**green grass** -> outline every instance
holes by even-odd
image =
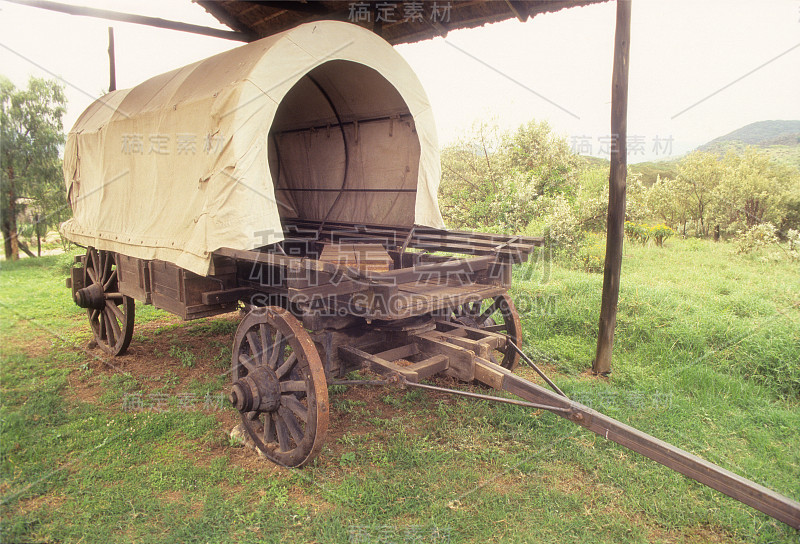
[[[1,541],[98,542],[797,542],[795,530],[551,414],[416,391],[331,388],[331,432],[321,456],[306,470],[283,470],[260,460],[227,437],[236,415],[229,407],[204,402],[225,388],[235,318],[217,318],[182,324],[162,311],[139,305],[132,354],[106,365],[82,349],[90,338],[85,314],[72,304],[64,284],[66,256],[5,263],[0,271],[0,489]],[[608,381],[587,376],[594,352],[602,277],[560,268],[516,271],[513,294],[522,312],[526,349],[537,357],[569,395],[616,418],[796,499],[800,498],[800,271],[797,264],[769,263],[734,255],[728,245],[695,240],[669,240],[664,248],[626,247],[613,370]],[[161,409],[126,410],[124,400],[135,394],[166,399]],[[194,399],[191,409],[180,409],[177,398]]]

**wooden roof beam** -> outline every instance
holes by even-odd
[[[109,10],[92,8],[67,4],[46,0],[6,0],[6,1],[26,6],[80,16],[85,16],[136,24],[209,36],[238,41],[251,41],[252,37],[249,33],[219,29],[153,17],[131,14]]]
[[[525,22],[528,18],[529,15],[527,7],[519,1],[511,0],[505,0],[506,3],[511,11],[517,19],[521,22]]]

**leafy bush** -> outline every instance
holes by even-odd
[[[663,241],[675,234],[674,230],[663,224],[652,226],[631,221],[625,221],[625,231],[626,235],[630,241],[635,241],[640,242],[644,247],[650,239],[655,240],[657,247],[663,247]]]
[[[736,247],[737,253],[748,253],[778,244],[777,230],[773,224],[769,223],[763,223],[754,226],[745,231],[739,231],[736,240]]]
[[[632,221],[626,221],[624,226],[626,235],[630,241],[639,242],[644,246],[649,241],[651,234],[648,226],[643,224],[636,223]]]
[[[546,209],[544,232],[546,242],[554,251],[555,255],[570,256],[574,255],[578,248],[578,244],[581,238],[580,224],[569,203],[563,196],[559,195],[550,199],[543,199],[542,207]],[[535,224],[529,224],[528,232],[535,228]]]
[[[789,229],[786,236],[788,243],[788,251],[790,258],[794,261],[800,260],[800,231],[793,229]]]
[[[658,247],[663,247],[663,241],[676,233],[669,227],[662,224],[654,226],[648,228],[650,236],[654,239]]]
[[[577,252],[576,259],[578,266],[584,271],[590,273],[599,273],[604,271],[605,259],[606,240],[598,234],[589,232],[584,234],[584,239]]]
[[[547,123],[537,123],[532,121],[513,132],[501,133],[497,127],[482,123],[476,124],[470,132],[458,141],[442,149],[442,177],[439,193],[441,211],[448,226],[455,228],[519,233],[536,218],[541,219],[549,207],[540,205],[540,200],[567,196],[572,200],[577,190],[578,159],[570,150],[565,138],[553,134]]]

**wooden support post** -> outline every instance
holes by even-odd
[[[109,92],[116,91],[115,58],[115,53],[114,38],[113,27],[108,27],[108,41],[109,69],[110,77]]]
[[[41,258],[41,240],[40,221],[40,217],[39,213],[35,213],[35,225],[37,240],[37,256]]]
[[[615,43],[612,85],[611,130],[613,143],[610,158],[609,201],[607,223],[607,239],[603,288],[596,355],[593,365],[593,372],[597,374],[610,374],[620,284],[626,203],[627,103],[630,32],[631,0],[617,0]]]

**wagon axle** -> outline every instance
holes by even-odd
[[[256,411],[267,412],[274,412],[280,405],[281,396],[280,383],[274,370],[268,367],[259,366],[250,374],[237,381],[233,384],[229,399],[232,405],[239,411],[244,413]]]
[[[81,308],[87,309],[102,310],[105,306],[106,303],[105,296],[102,285],[93,282],[90,286],[77,290],[74,295],[74,303]]]

